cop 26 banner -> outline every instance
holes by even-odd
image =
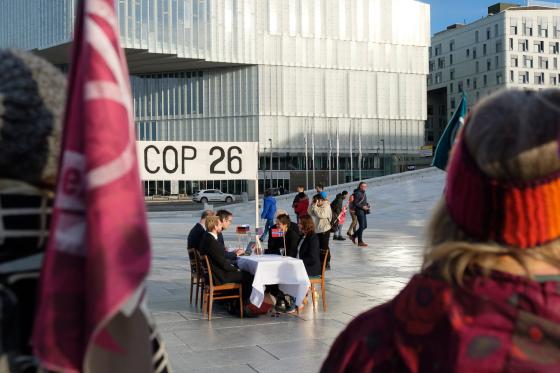
[[[137,155],[139,162],[141,180],[253,180],[257,177],[258,165],[258,142],[194,142],[172,141],[137,141]]]

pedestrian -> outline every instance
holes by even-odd
[[[265,191],[265,197],[263,203],[263,209],[261,215],[261,219],[265,219],[266,221],[265,227],[262,236],[260,237],[260,241],[263,242],[266,236],[269,232],[271,228],[274,224],[274,220],[276,211],[276,201],[272,194],[270,190]]]
[[[363,233],[367,226],[367,220],[366,215],[370,213],[370,205],[368,202],[366,194],[367,186],[366,182],[360,182],[358,188],[354,190],[353,208],[358,222],[358,228],[355,233],[351,235],[351,239],[354,244],[356,244],[356,238],[358,241],[358,247],[365,247],[369,246],[363,241]]]
[[[323,372],[560,372],[560,344],[557,339],[560,322],[560,168],[558,136],[560,132],[560,89],[538,90],[503,90],[481,101],[471,110],[451,152],[445,189],[427,228],[426,250],[422,269],[394,299],[355,318],[336,340],[322,368]]]
[[[298,186],[297,189],[297,194],[293,201],[292,206],[298,222],[299,222],[299,218],[304,215],[307,215],[307,211],[309,206],[309,200],[307,196],[304,191],[304,187],[302,186]]]
[[[342,235],[342,228],[346,214],[346,206],[344,206],[344,202],[348,195],[348,191],[344,191],[336,195],[336,197],[331,204],[331,207],[333,215],[333,221],[331,225],[334,230],[333,240],[338,240],[343,241],[346,239]]]
[[[348,210],[350,214],[351,218],[351,223],[349,227],[347,232],[347,236],[352,237],[356,231],[356,228],[358,224],[358,222],[353,205],[354,199],[354,193],[349,196],[348,206]]]
[[[316,194],[318,194],[322,192],[323,192],[324,188],[324,185],[322,183],[318,183],[315,187]]]
[[[329,248],[329,244],[332,216],[332,211],[329,203],[320,192],[313,197],[313,202],[308,209],[308,214],[312,217],[315,227],[315,231],[318,237],[321,250],[321,262],[328,250],[329,251],[327,259],[327,269],[330,269],[330,259],[331,257]]]

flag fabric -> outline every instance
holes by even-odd
[[[33,344],[34,352],[46,369],[67,372],[90,371],[153,371],[150,338],[151,330],[148,326],[146,314],[143,310],[144,284],[150,268],[150,248],[145,209],[136,159],[133,115],[128,71],[123,51],[120,46],[114,0],[83,0],[78,3],[69,85],[60,168],[49,239],[42,271],[39,304],[34,327]]]
[[[438,142],[433,158],[432,165],[442,170],[446,170],[450,152],[455,140],[458,131],[464,122],[464,119],[467,112],[467,102],[466,95],[463,95],[458,107],[445,129]]]
[[[274,229],[271,229],[271,237],[276,238],[280,238],[284,236],[284,231],[280,229],[276,228],[272,228]]]

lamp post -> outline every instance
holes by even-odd
[[[272,182],[273,178],[272,177],[272,170],[273,166],[272,162],[273,158],[272,145],[272,140],[270,137],[268,140],[270,143],[270,188],[272,188],[273,187]]]
[[[383,157],[383,176],[387,175],[386,174],[385,159],[385,144],[384,139],[380,139],[379,141],[380,141],[382,145]]]

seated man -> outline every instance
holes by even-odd
[[[204,237],[199,248],[200,253],[208,257],[212,272],[217,284],[232,283],[242,283],[244,301],[249,298],[252,290],[253,275],[247,272],[239,270],[226,259],[225,252],[222,245],[218,242],[218,234],[221,228],[221,223],[218,216],[212,216],[206,218],[206,226],[207,232]]]
[[[204,210],[201,215],[200,221],[190,230],[188,237],[188,249],[194,248],[198,249],[206,232],[206,228],[205,225],[207,217],[215,215],[213,211],[209,210]]]
[[[215,215],[219,218],[221,225],[220,223],[221,228],[218,232],[218,237],[217,239],[221,246],[222,246],[225,253],[225,257],[231,261],[236,261],[238,256],[243,255],[245,249],[239,248],[234,251],[228,251],[226,246],[224,240],[222,232],[230,227],[233,219],[233,215],[231,212],[222,209],[217,211]]]

